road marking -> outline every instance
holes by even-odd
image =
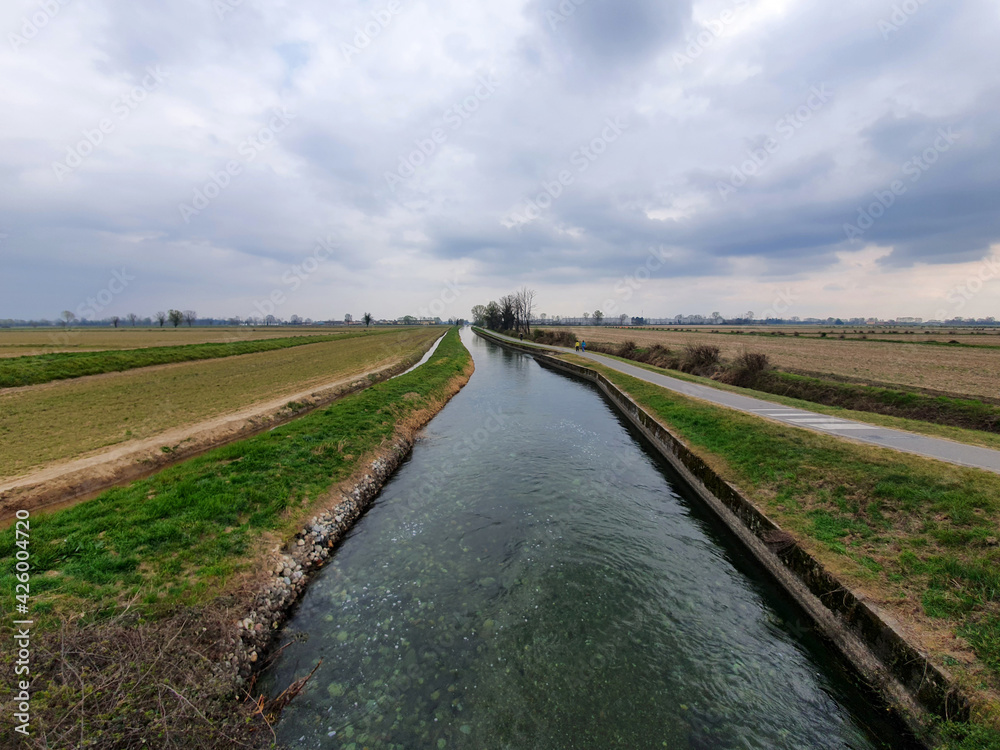
[[[840,424],[838,425],[817,425],[823,427],[824,429],[837,430],[874,430],[879,428],[871,425],[855,424]]]

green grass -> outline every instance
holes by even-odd
[[[208,343],[90,352],[66,352],[7,358],[0,358],[0,388],[17,387],[111,372],[118,372],[157,365],[213,359],[289,348],[328,341],[349,339],[360,336],[386,334],[386,330],[354,333],[262,339],[227,343]]]
[[[949,667],[963,685],[982,699],[976,715],[983,725],[976,729],[975,741],[1000,742],[1000,735],[984,727],[1000,724],[1000,709],[995,697],[1000,690],[1000,476],[900,454],[886,449],[864,446],[770,422],[687,397],[571,355],[572,359],[601,372],[660,420],[728,480],[737,485],[774,520],[801,540],[809,550],[851,585],[869,595],[910,626],[927,633],[949,632],[955,638],[947,653],[933,650],[939,639],[929,638],[927,647],[938,664],[960,651],[968,658]],[[947,747],[988,747],[964,743]]]
[[[840,406],[832,406],[789,396],[785,396],[726,384],[711,379],[673,370],[668,370],[628,359],[602,353],[601,356],[623,362],[655,373],[721,390],[732,392],[794,408],[885,427],[917,433],[1000,450],[1000,435],[948,425],[937,424],[920,420],[850,409]]]
[[[778,371],[772,371],[759,376],[753,390],[762,391],[799,398],[810,402],[880,413],[977,430],[1000,432],[1000,407],[976,399],[931,395],[902,389],[843,383],[830,380]]]
[[[412,373],[374,386],[270,432],[231,444],[123,488],[113,489],[73,508],[31,518],[32,596],[34,612],[45,626],[55,626],[63,612],[86,612],[90,618],[113,613],[126,600],[138,595],[142,612],[149,616],[171,611],[179,605],[195,604],[218,593],[232,574],[252,561],[264,533],[288,534],[313,501],[356,469],[364,456],[390,438],[398,421],[444,396],[450,381],[468,367],[469,355],[452,328],[429,361]],[[13,561],[16,548],[13,529],[0,531],[0,558]],[[0,573],[0,590],[12,592],[15,586],[10,565]]]

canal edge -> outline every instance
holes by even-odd
[[[221,667],[230,671],[238,695],[254,684],[257,677],[268,666],[281,629],[305,593],[311,580],[334,555],[337,547],[371,506],[382,490],[411,452],[421,431],[467,384],[476,368],[470,353],[467,369],[449,382],[444,395],[410,417],[406,424],[397,424],[392,437],[373,457],[369,456],[352,476],[330,490],[325,498],[316,503],[313,517],[287,542],[273,548],[269,555],[261,555],[263,567],[254,591],[246,598],[252,603],[236,621],[230,637],[225,643]]]
[[[795,602],[802,608],[818,631],[876,692],[883,696],[892,711],[925,743],[932,716],[950,720],[968,721],[970,703],[948,676],[907,640],[891,619],[837,578],[788,535],[739,490],[713,471],[706,462],[617,386],[596,370],[559,359],[542,350],[500,338],[474,327],[475,334],[504,347],[530,354],[540,363],[594,383],[671,465],[713,514]]]

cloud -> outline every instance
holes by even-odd
[[[834,7],[777,0],[501,0],[488,4],[411,0],[341,3],[336,13],[317,0],[276,4],[227,0],[222,14],[210,3],[183,2],[164,8],[97,0],[85,6],[69,2],[28,40],[0,48],[6,107],[0,130],[0,262],[0,317],[51,317],[102,285],[113,268],[135,268],[137,281],[112,304],[156,308],[185,306],[219,316],[241,315],[324,237],[338,242],[329,262],[291,295],[287,311],[323,320],[366,308],[388,317],[414,313],[460,272],[465,290],[446,313],[465,316],[471,306],[524,283],[539,289],[539,305],[552,315],[593,308],[655,248],[670,248],[668,260],[629,301],[649,315],[765,309],[773,298],[772,285],[794,282],[816,293],[802,296],[800,315],[924,314],[906,306],[943,297],[952,282],[1000,241],[995,68],[1000,17],[989,0],[926,3],[900,21],[889,1],[847,0]],[[854,279],[833,279],[860,252],[872,279],[893,280],[881,295]],[[18,35],[35,5],[25,0],[4,9],[0,29]],[[959,137],[924,168],[915,165],[948,128]],[[978,295],[962,314],[988,315],[990,295]],[[881,209],[872,207],[898,179],[907,188]],[[857,237],[844,230],[866,213],[880,213]],[[170,74],[161,86],[143,88],[156,66]],[[80,163],[61,176],[54,166],[75,156]],[[272,126],[279,110],[293,115],[281,129]],[[613,140],[608,122],[622,124]]]

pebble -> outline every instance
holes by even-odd
[[[279,555],[266,571],[275,576],[267,587],[258,594],[255,607],[247,616],[236,622],[233,652],[226,655],[225,661],[231,664],[239,684],[252,672],[252,664],[257,662],[272,638],[272,633],[280,628],[291,606],[306,587],[307,578],[303,568],[316,568],[330,556],[330,551],[361,513],[371,502],[394,470],[402,461],[411,446],[397,441],[392,461],[376,461],[371,464],[371,473],[364,476],[350,494],[342,496],[336,510],[325,511],[312,519],[308,527],[302,529],[294,544]]]

